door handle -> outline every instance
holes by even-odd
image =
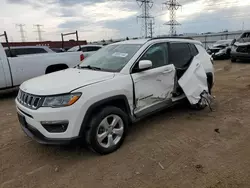
[[[165,74],[169,73],[173,71],[173,69],[168,69],[164,71],[163,70],[163,74]]]

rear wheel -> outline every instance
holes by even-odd
[[[102,109],[100,112],[93,116],[90,122],[90,126],[87,132],[86,133],[86,141],[90,148],[96,152],[103,155],[111,153],[118,149],[122,144],[126,135],[128,124],[128,119],[126,114],[120,109],[116,107],[110,106]]]
[[[226,53],[226,58],[228,58],[229,59],[231,55],[231,50],[229,48]]]

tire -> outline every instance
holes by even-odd
[[[85,135],[86,142],[90,148],[91,149],[96,152],[102,155],[108,154],[113,152],[117,150],[122,144],[125,138],[127,132],[128,124],[128,118],[125,112],[119,108],[112,106],[108,106],[98,111],[100,112],[96,114],[91,118],[89,126],[90,124],[90,126]],[[116,123],[115,123],[114,122],[116,118]],[[114,125],[111,124],[113,123],[115,124]]]
[[[231,58],[231,62],[236,62],[237,59],[232,57]]]
[[[226,53],[226,58],[229,59],[230,59],[231,55],[231,50],[229,48]]]
[[[201,110],[205,109],[207,106],[208,105],[203,105],[200,103],[199,103],[195,105],[191,105],[191,107],[192,109],[200,111]],[[208,91],[211,96],[211,89],[212,91],[211,85],[212,84],[208,83]]]

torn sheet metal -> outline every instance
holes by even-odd
[[[182,88],[184,92],[190,103],[191,104],[198,104],[201,99],[201,95],[205,90],[208,94],[208,89],[206,72],[205,71],[202,65],[198,60],[194,58],[193,61],[190,66],[184,74],[179,80],[178,82],[179,84]]]

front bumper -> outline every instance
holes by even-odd
[[[243,59],[249,60],[250,58],[250,53],[242,53],[234,51],[231,52],[231,57],[234,58],[238,59],[242,59],[245,60]]]
[[[221,59],[229,58],[227,54],[225,53],[214,53],[216,54],[212,54],[212,57],[214,60]]]
[[[41,144],[54,145],[66,145],[72,143],[74,141],[78,140],[78,137],[67,139],[54,139],[45,137],[44,135],[35,128],[30,125],[26,122],[25,117],[21,115],[18,112],[18,117],[21,127],[25,134],[34,140]]]
[[[81,110],[80,105],[73,105],[68,107],[60,108],[53,108],[43,107],[36,110],[29,109],[21,104],[16,100],[16,107],[20,123],[23,130],[27,135],[35,140],[40,143],[45,144],[66,144],[70,142],[79,138],[79,134],[83,119],[85,113],[81,114]],[[67,120],[69,123],[67,129],[63,132],[49,132],[42,126],[41,122],[48,121],[59,121],[61,120]]]

